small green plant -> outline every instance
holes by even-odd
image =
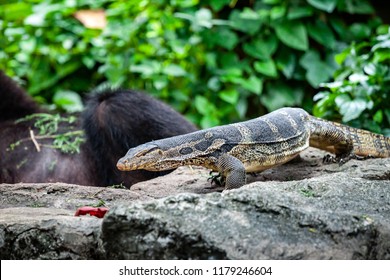
[[[119,183],[121,184],[117,184],[109,186],[108,185],[109,188],[120,189],[126,189],[126,187],[122,184],[124,183]]]
[[[306,197],[316,197],[316,195],[313,189],[309,188],[305,189],[307,188],[302,188],[299,190],[302,195]]]
[[[21,144],[21,141],[19,141],[21,140],[17,141],[13,143],[12,142],[9,146],[9,148],[7,148],[7,151],[12,151]]]
[[[41,203],[37,201],[35,202],[34,202],[29,206],[33,208],[38,208],[45,207],[45,204]]]
[[[52,148],[57,149],[64,153],[69,153],[71,154],[80,152],[80,145],[85,142],[85,139],[83,130],[74,130],[68,131],[63,133],[59,132],[61,123],[67,123],[66,127],[71,130],[73,127],[68,125],[74,124],[77,119],[75,116],[64,117],[57,114],[38,113],[36,114],[29,115],[24,118],[17,120],[16,123],[24,122],[29,121],[33,121],[34,127],[38,129],[38,133],[39,134],[35,135],[30,131],[31,138],[27,139],[22,139],[15,143],[10,145],[10,149],[12,150],[23,141],[32,140],[39,150],[39,140],[48,139],[53,140],[51,145],[42,144],[43,146],[47,146]]]
[[[341,67],[334,73],[334,82],[322,84],[323,90],[317,94],[313,99],[317,102],[313,111],[314,115],[325,118],[339,120],[349,125],[366,129],[390,136],[390,110],[389,106],[390,102],[390,27],[386,25],[378,28],[376,34],[368,40],[353,44],[335,57]]]
[[[105,201],[101,200],[100,199],[97,203],[89,205],[89,206],[94,207],[101,207],[106,206],[106,205]]]

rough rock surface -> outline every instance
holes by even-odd
[[[0,259],[99,259],[104,257],[104,252],[101,247],[100,232],[100,225],[103,220],[93,217],[74,217],[74,212],[67,210],[43,208],[24,208],[12,208],[0,209]]]
[[[168,175],[132,186],[131,190],[80,186],[61,184],[32,184],[0,185],[0,259],[190,259],[390,259],[390,159],[371,159],[364,161],[351,161],[341,167],[336,164],[322,165],[323,152],[308,148],[301,159],[247,178],[250,184],[239,189],[222,192],[221,187],[211,187],[208,181],[209,173],[206,169],[182,167]],[[74,218],[74,212],[79,206],[103,203],[111,209],[104,219],[86,216]]]

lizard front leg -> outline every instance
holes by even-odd
[[[245,168],[243,164],[240,160],[235,157],[228,154],[222,154],[219,158],[217,163],[218,171],[226,178],[225,182],[225,189],[231,189],[238,188],[246,184],[246,175]]]
[[[336,157],[331,156],[327,156],[324,158],[324,162],[338,162],[340,165],[343,164],[351,159],[356,158],[353,148],[353,140],[350,134],[343,130],[336,124],[331,122],[316,118],[312,117],[310,120],[311,125],[310,146],[324,150],[334,153]]]

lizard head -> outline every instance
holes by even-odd
[[[218,150],[224,145],[225,141],[226,140],[213,137],[212,133],[207,131],[200,131],[183,135],[152,141],[130,149],[125,156],[120,159],[117,164],[117,168],[122,171],[130,171],[142,169],[150,171],[160,171],[171,170],[183,165],[199,165],[213,168],[213,158],[207,156]]]
[[[124,157],[120,158],[117,164],[117,168],[122,171],[130,171],[134,170],[143,169],[151,171],[156,171],[155,165],[158,161],[163,155],[163,150],[157,145],[152,142],[150,143],[146,143],[136,147],[132,148],[128,151]]]

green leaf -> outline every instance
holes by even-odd
[[[387,121],[390,123],[390,109],[385,108],[387,109],[384,110]]]
[[[350,26],[349,30],[352,35],[353,35],[354,39],[362,40],[370,36],[371,32],[371,28],[368,25],[359,23],[354,23]]]
[[[341,107],[344,103],[347,103],[351,101],[351,99],[349,95],[344,93],[345,94],[342,94],[338,95],[335,99],[335,103],[337,107]]]
[[[335,37],[331,29],[321,20],[317,20],[315,24],[309,24],[307,28],[308,32],[309,35],[316,41],[322,45],[329,48],[333,49],[335,45],[336,41]]]
[[[239,78],[241,79],[242,74],[242,70],[238,68],[226,68],[228,69],[223,69],[221,72],[221,80],[226,81],[234,81],[235,78]]]
[[[362,73],[355,73],[351,74],[348,78],[348,80],[352,83],[362,83],[366,82],[369,78],[368,76]]]
[[[299,19],[313,15],[313,8],[312,8],[309,6],[304,6],[302,7],[292,7],[288,10],[287,19],[291,20],[295,19]]]
[[[359,117],[361,114],[366,108],[366,103],[365,101],[360,99],[356,99],[349,102],[347,102],[341,105],[340,109],[340,113],[343,115],[342,120],[344,122],[348,122]]]
[[[382,124],[383,118],[383,111],[381,110],[379,110],[374,114],[373,119],[374,121],[380,124],[381,122]]]
[[[167,75],[177,77],[184,76],[188,73],[180,66],[175,64],[171,64],[163,68],[163,73]]]
[[[371,5],[366,1],[346,0],[342,1],[339,1],[338,5],[338,9],[341,11],[345,11],[351,14],[371,14],[375,12]]]
[[[243,98],[240,98],[238,102],[235,106],[236,111],[238,114],[240,119],[244,119],[247,112],[248,107],[248,103],[247,99]]]
[[[351,50],[351,48],[348,48],[346,49],[342,52],[338,54],[335,55],[335,60],[340,66],[343,63],[350,54]]]
[[[275,59],[277,67],[282,71],[286,78],[291,79],[295,71],[296,65],[296,55],[292,52],[279,52],[279,54]]]
[[[22,1],[23,2],[8,4],[1,4],[0,14],[0,18],[3,20],[7,21],[20,20],[31,14],[32,10],[32,7],[30,3],[26,3]]]
[[[286,13],[286,6],[284,6],[278,5],[280,6],[276,6],[271,9],[270,16],[272,20],[276,20],[283,17]]]
[[[153,80],[153,84],[155,88],[159,91],[167,87],[168,85],[168,78],[165,76],[161,76],[159,77],[155,77]]]
[[[258,61],[254,63],[254,67],[256,71],[267,76],[273,77],[277,77],[277,70],[275,64],[273,60],[268,60],[266,61]]]
[[[264,2],[264,4],[275,5],[276,4],[280,4],[281,0],[264,0],[261,2]]]
[[[366,74],[371,76],[376,74],[377,70],[376,64],[374,63],[367,63],[369,64],[365,65],[363,69]]]
[[[238,100],[239,96],[239,94],[237,90],[233,89],[227,89],[229,90],[225,90],[219,93],[219,96],[220,98],[228,103],[232,104],[236,104]]]
[[[204,58],[206,65],[208,69],[213,69],[217,68],[217,57],[216,53],[210,52],[206,53],[205,52]]]
[[[307,2],[311,5],[316,8],[327,12],[330,13],[334,10],[338,1],[339,0],[307,0]]]
[[[82,101],[80,95],[75,92],[71,91],[60,91],[56,92],[53,98],[54,104],[55,104],[60,108],[65,110],[65,111],[70,113],[79,112],[83,110],[83,106]]]
[[[331,73],[324,73],[323,69],[317,67],[307,71],[306,76],[306,78],[311,85],[315,88],[317,88],[321,85],[320,84],[329,80],[331,76]]]
[[[206,115],[204,116],[203,116],[200,122],[200,124],[202,128],[206,128],[213,127],[219,125],[219,121],[217,117],[213,115]]]
[[[279,108],[288,106],[292,106],[296,105],[301,104],[304,94],[302,89],[298,88],[294,88],[287,85],[279,82],[280,83],[275,83],[271,84],[267,87],[266,94],[261,95],[261,100],[264,105],[269,111],[273,111]]]
[[[258,95],[260,95],[263,89],[263,80],[253,75],[251,76],[250,76],[248,80],[242,80],[241,85],[244,88]]]
[[[178,12],[174,14],[175,17],[185,19],[191,22],[191,26],[194,31],[198,32],[204,29],[208,29],[212,28],[215,22],[212,17],[212,14],[210,10],[206,8],[202,8],[198,10],[197,10],[194,15],[185,13],[182,13]],[[224,22],[225,25],[228,22]]]
[[[195,6],[197,3],[197,1],[191,0],[181,0],[177,1],[171,1],[172,5],[177,5],[178,7],[187,8]],[[103,2],[104,4],[104,1]]]
[[[212,76],[214,77],[212,77],[208,80],[207,87],[213,91],[217,91],[220,90],[221,86],[221,83],[218,77]]]
[[[275,26],[276,34],[280,41],[281,41],[286,45],[290,47],[295,49],[304,51],[308,49],[308,41],[307,32],[305,27],[302,23],[294,21],[290,21],[288,22],[284,22]]]
[[[257,12],[250,8],[247,7],[246,6],[240,14],[240,16],[242,19],[253,20],[258,20],[260,19],[260,15]]]
[[[31,37],[32,38],[29,38],[20,42],[20,47],[23,52],[30,53],[30,54],[33,53],[36,48],[37,42],[35,38]]]
[[[132,72],[145,74],[146,75],[150,75],[154,73],[153,69],[154,68],[149,65],[142,64],[138,65],[133,65],[130,67],[130,71]]]
[[[140,73],[143,75],[147,76],[151,76],[160,72],[160,70],[161,66],[159,62],[150,60],[145,60],[141,63],[143,64],[130,65],[130,69],[129,67],[130,72],[136,73]]]
[[[348,122],[355,119],[359,117],[363,111],[367,108],[367,102],[361,98],[355,99],[352,100],[347,94],[343,94],[336,97],[335,102],[338,107],[341,114],[343,116],[342,119],[343,122]]]
[[[213,26],[212,19],[212,15],[211,11],[205,8],[202,8],[196,12],[195,15],[194,23],[199,26],[207,28],[211,28]]]
[[[344,43],[345,42],[349,42],[351,39],[351,37],[349,33],[349,29],[348,29],[346,24],[341,18],[337,17],[330,17],[329,20],[330,25],[333,29],[338,35],[339,37],[343,38]]]
[[[390,48],[390,40],[386,40],[376,44],[372,47],[372,51],[377,51],[373,54],[376,55],[378,53],[378,58],[380,58],[379,61],[382,61],[389,58],[390,51],[389,53],[388,50],[385,50],[385,52],[381,53],[378,52],[378,48],[379,49],[386,49]]]
[[[266,38],[260,38],[252,40],[250,43],[244,43],[243,48],[244,52],[253,57],[256,58],[264,60],[270,59],[276,50],[278,45],[278,41],[276,37],[272,35]]]
[[[240,65],[240,61],[236,53],[232,52],[224,52],[226,53],[219,54],[219,57],[222,67],[224,70],[230,68],[240,69],[241,63]]]
[[[217,12],[219,11],[225,6],[230,3],[231,0],[210,0],[210,5],[213,9],[213,10]]]
[[[208,115],[213,113],[216,109],[215,105],[209,102],[207,98],[203,96],[197,95],[195,98],[195,107],[198,112],[202,115]]]
[[[235,29],[251,35],[255,34],[260,28],[261,26],[261,21],[256,13],[248,8],[245,8],[243,12],[240,12],[236,9],[231,12],[229,18],[230,26]],[[253,12],[254,14],[251,13]]]
[[[332,76],[334,69],[326,63],[322,61],[318,52],[313,50],[309,50],[304,54],[300,60],[300,65],[306,69],[306,78],[311,85],[315,88],[319,87],[320,84],[325,82],[329,80]]]
[[[73,61],[63,65],[59,65],[56,74],[50,75],[50,77],[44,76],[47,74],[43,71],[35,71],[35,75],[35,76],[30,78],[30,87],[28,88],[28,92],[33,95],[37,94],[43,90],[48,88],[54,85],[61,79],[72,73],[78,69],[81,65],[81,61]],[[45,63],[47,62],[42,60],[40,63]],[[31,74],[34,74],[32,71]],[[42,65],[44,64],[39,64]]]
[[[225,28],[217,30],[219,31],[215,34],[215,40],[218,45],[229,50],[233,50],[235,46],[236,46],[238,42],[238,38],[236,34],[230,30]]]

